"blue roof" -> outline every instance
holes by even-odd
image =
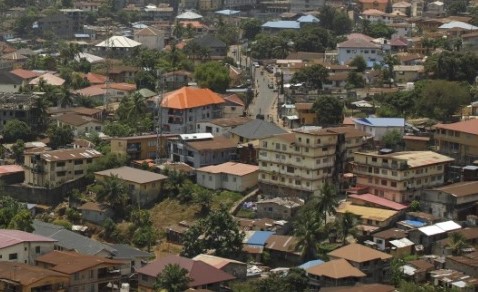
[[[240,11],[234,10],[227,9],[223,10],[217,11],[214,13],[227,16],[234,15],[240,13]]]
[[[247,244],[250,245],[256,245],[263,246],[265,245],[267,240],[270,236],[274,234],[274,232],[266,231],[255,231],[253,235],[248,239]]]
[[[359,119],[355,119],[355,122],[362,125],[378,127],[404,127],[405,123],[405,119],[403,118],[357,118]]]
[[[284,29],[300,29],[300,23],[296,21],[268,21],[261,26],[264,28]]]
[[[298,22],[303,23],[318,23],[319,21],[320,20],[316,17],[312,15],[304,15],[297,19]]]
[[[426,225],[426,223],[416,220],[404,220],[405,223],[411,226],[416,227],[421,227]]]
[[[318,259],[316,260],[312,260],[305,263],[299,266],[299,268],[306,270],[308,269],[324,263],[325,262],[319,259]]]

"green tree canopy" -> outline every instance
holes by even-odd
[[[74,138],[74,135],[71,128],[67,126],[58,126],[54,125],[49,128],[48,132],[48,136],[50,140],[50,145],[53,149],[57,149],[58,147],[65,146],[68,144],[72,143]]]
[[[458,52],[444,51],[442,52],[428,57],[424,64],[426,73],[436,79],[443,79],[451,81],[466,81],[473,84],[478,73],[478,56],[471,52]]]
[[[367,64],[363,56],[361,55],[356,55],[349,64],[350,66],[358,68],[355,70],[358,72],[363,72],[366,70],[367,66]]]
[[[298,245],[301,251],[302,255],[304,261],[315,259],[317,255],[317,243],[319,242],[321,234],[321,229],[325,223],[323,220],[321,215],[317,209],[317,200],[311,200],[302,208],[296,217],[294,224],[294,234],[298,239]]]
[[[196,68],[194,74],[199,86],[203,88],[208,88],[215,92],[224,93],[228,87],[230,82],[229,71],[227,67],[223,64],[219,62],[209,62],[198,65]]]
[[[305,67],[294,74],[291,80],[292,83],[299,83],[304,82],[306,87],[311,88],[317,90],[322,89],[323,82],[327,79],[328,75],[328,70],[323,66],[319,64],[313,64],[315,65]]]
[[[4,126],[3,133],[3,137],[6,143],[7,142],[14,142],[18,140],[29,141],[31,140],[32,134],[30,126],[26,123],[22,121],[15,119],[11,119],[13,120],[8,120]]]
[[[404,144],[402,137],[403,136],[401,132],[395,129],[392,130],[387,132],[383,136],[381,141],[384,146],[391,149],[398,150],[405,145]]]
[[[157,277],[154,287],[156,289],[159,291],[176,292],[181,292],[187,290],[189,286],[189,283],[193,280],[189,276],[189,272],[185,269],[181,267],[177,264],[167,264],[164,268],[160,274]]]
[[[240,24],[240,27],[243,31],[243,37],[247,39],[252,40],[254,39],[256,35],[260,33],[262,28],[261,27],[262,23],[261,20],[253,18],[247,18],[242,20]]]
[[[315,112],[317,117],[318,125],[323,126],[337,125],[343,122],[343,106],[344,108],[343,102],[338,99],[337,97],[325,95],[320,95],[314,103],[313,108]]]
[[[29,232],[33,232],[33,219],[25,204],[20,203],[10,197],[2,196],[4,197],[0,197],[0,228],[15,229],[24,231]]]
[[[320,15],[319,17],[320,21],[320,25],[326,29],[333,31],[337,35],[342,35],[351,32],[352,28],[352,22],[345,11],[337,9],[331,6],[325,5],[320,11]]]

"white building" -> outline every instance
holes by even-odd
[[[391,22],[391,16],[386,13],[382,11],[375,9],[368,9],[364,11],[363,10],[362,15],[361,15],[363,19],[368,21],[372,23],[376,23],[381,22],[386,24]]]
[[[375,139],[373,140],[380,141],[386,133],[393,130],[398,130],[403,136],[405,125],[405,118],[359,118],[354,120],[355,128],[361,130],[365,132],[371,136]]]
[[[165,32],[151,27],[147,27],[145,28],[140,30],[134,33],[134,40],[140,43],[145,47],[150,49],[154,49],[161,50],[164,48],[165,44]]]
[[[37,257],[47,253],[53,251],[56,240],[46,237],[18,230],[14,230],[0,229],[0,261],[6,261],[32,264],[34,265]]]
[[[216,190],[223,189],[236,192],[243,192],[256,186],[258,182],[258,176],[259,166],[233,162],[227,162],[219,165],[208,166],[197,169],[197,183],[205,188]]]
[[[338,55],[337,57],[339,64],[344,65],[348,63],[352,60],[357,56],[361,55],[366,61],[368,66],[372,67],[374,63],[379,63],[383,61],[382,47],[378,44],[364,38],[352,38],[338,44],[337,43]]]
[[[199,133],[210,133],[214,136],[221,136],[225,134],[234,128],[241,125],[248,123],[251,119],[247,117],[238,117],[234,118],[221,118],[197,123],[196,130]]]
[[[325,0],[316,0],[312,1],[306,0],[289,0],[290,6],[290,12],[296,13],[300,12],[311,11],[319,11],[325,4]]]
[[[114,51],[118,53],[122,52],[126,52],[130,51],[134,48],[142,45],[142,44],[136,41],[123,36],[111,36],[111,37],[95,45],[95,48],[100,51],[104,52],[108,50],[110,50]]]

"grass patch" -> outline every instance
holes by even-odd
[[[198,206],[194,204],[182,204],[177,200],[168,198],[153,207],[150,211],[151,219],[155,227],[162,231],[167,227],[178,223],[184,220],[191,222],[197,219],[197,214],[199,210]]]
[[[256,213],[254,211],[246,209],[241,208],[237,213],[236,216],[242,218],[250,219],[254,219],[256,217]]]
[[[242,199],[243,195],[239,193],[228,191],[221,191],[221,192],[215,195],[213,195],[212,204],[212,208],[215,209],[219,209],[222,203],[227,209],[228,209],[232,207],[236,202]]]

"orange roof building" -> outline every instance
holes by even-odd
[[[196,132],[196,123],[222,117],[223,105],[225,101],[220,95],[206,88],[183,87],[177,90],[167,93],[164,97],[161,102],[163,124],[165,132],[179,134]]]
[[[434,137],[435,143],[438,147],[438,152],[453,157],[459,164],[466,164],[478,160],[478,119],[472,119],[468,120],[447,124],[439,124],[435,125],[435,132]]]

